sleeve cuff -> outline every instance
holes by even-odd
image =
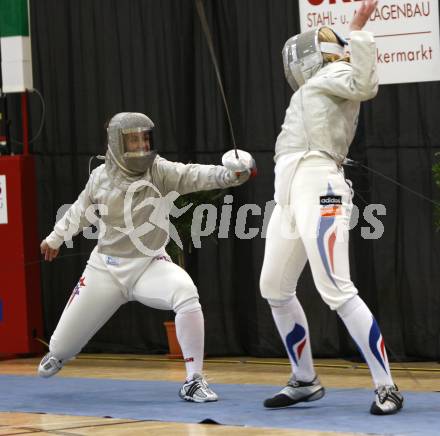
[[[55,249],[59,249],[63,243],[64,242],[64,238],[59,236],[54,230],[50,235],[45,238],[46,241],[50,248]]]
[[[362,30],[358,31],[357,30],[355,31],[351,31],[349,37],[350,35],[350,40],[361,41],[370,42],[374,42],[374,34],[371,32]]]

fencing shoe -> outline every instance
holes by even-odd
[[[55,356],[48,352],[43,358],[40,363],[38,369],[38,374],[40,377],[47,378],[52,376],[59,372],[63,366],[63,362]]]
[[[374,415],[388,415],[397,413],[401,408],[402,410],[404,400],[402,395],[399,391],[396,385],[392,386],[383,386],[379,386],[376,391],[375,389],[376,398],[375,402],[373,402],[370,409],[370,413]]]
[[[325,388],[320,384],[319,380],[316,376],[311,382],[305,382],[294,380],[292,377],[287,384],[287,386],[274,396],[265,400],[263,405],[267,408],[280,408],[290,406],[300,402],[309,402],[319,400],[325,395]]]
[[[179,392],[180,398],[187,401],[200,403],[217,401],[218,397],[216,393],[212,391],[205,379],[199,374],[194,374],[193,378],[189,381],[186,381],[181,388]]]

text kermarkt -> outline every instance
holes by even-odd
[[[379,64],[383,63],[406,62],[427,61],[432,60],[433,54],[433,50],[431,46],[427,47],[425,47],[422,43],[419,50],[411,50],[407,51],[403,50],[392,52],[383,52],[377,51],[377,61]]]

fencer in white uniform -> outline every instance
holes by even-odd
[[[152,132],[154,124],[146,115],[138,113],[119,113],[112,118],[107,129],[108,145],[105,162],[92,172],[85,188],[76,201],[56,224],[53,231],[41,244],[41,251],[49,262],[58,254],[60,246],[90,224],[96,216],[92,211],[96,210],[100,220],[100,232],[97,245],[91,254],[86,267],[67,304],[50,341],[49,353],[41,360],[38,370],[40,376],[49,377],[58,372],[66,361],[74,357],[122,304],[134,300],[153,308],[174,311],[177,337],[185,360],[187,379],[178,393],[182,399],[195,402],[216,401],[217,397],[202,376],[204,348],[204,321],[197,290],[190,276],[172,261],[164,249],[169,237],[168,218],[172,203],[178,195],[197,191],[238,186],[248,179],[254,163],[252,159],[242,160],[244,152],[240,152],[239,159],[223,159],[225,166],[185,164],[168,161],[152,150]]]
[[[340,316],[369,366],[375,386],[375,400],[369,409],[372,414],[391,414],[400,410],[404,399],[392,380],[383,339],[377,323],[350,278],[349,263],[348,231],[352,205],[351,183],[345,179],[342,165],[354,137],[358,121],[360,102],[373,98],[378,90],[378,79],[376,73],[376,47],[372,33],[361,30],[378,3],[374,0],[365,0],[351,23],[349,50],[350,58],[344,52],[345,40],[326,26],[297,35],[286,42],[283,52],[286,77],[294,92],[276,143],[275,156],[275,195],[276,205],[268,227],[264,260],[260,281],[261,295],[268,300],[277,327],[291,362],[292,376],[285,388],[264,403],[265,407],[286,407],[300,402],[318,400],[325,395],[314,369],[307,320],[296,294],[297,281],[308,259],[315,285],[324,301]]]

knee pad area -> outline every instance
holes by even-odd
[[[291,297],[292,298],[282,300],[267,298],[269,299],[266,299],[268,303],[271,308],[280,308],[288,306],[296,297],[296,295],[295,295]]]
[[[260,281],[260,288],[261,296],[268,301],[271,306],[279,306],[283,305],[287,302],[291,301],[296,295],[296,289],[283,289],[275,284],[268,282]]]
[[[260,291],[261,295],[264,299],[268,300],[270,305],[272,305],[271,301],[273,301],[275,305],[283,305],[283,302],[290,301],[296,294],[296,284],[285,284],[271,274],[263,274],[260,278]]]
[[[355,297],[352,297],[339,306],[336,310],[339,316],[344,319],[344,318],[348,316],[354,312],[361,306],[365,304],[361,298],[357,295],[353,296]]]
[[[281,293],[279,287],[275,286],[272,282],[264,280],[260,280],[260,292],[262,297],[267,300],[271,300],[276,301],[279,296]]]
[[[334,291],[336,290],[332,288],[330,289],[322,289],[318,288],[318,292],[320,293],[321,297],[325,303],[329,306],[332,311],[339,311],[339,309],[346,305],[350,306],[356,301],[357,301],[356,297],[358,292],[354,285],[342,290],[342,293],[341,290]]]
[[[198,295],[196,296],[189,296],[186,298],[181,298],[173,308],[174,312],[177,314],[181,314],[201,310],[201,306],[200,304]]]

